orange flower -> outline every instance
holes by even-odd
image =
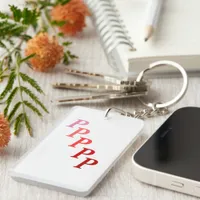
[[[6,147],[8,144],[10,140],[11,134],[8,121],[4,117],[1,113],[0,116],[0,148]]]
[[[66,10],[64,11],[69,13],[73,12],[77,12],[83,14],[85,16],[90,16],[90,12],[89,12],[88,8],[83,1],[84,0],[71,0],[71,1],[63,6]]]
[[[85,4],[80,0],[71,0],[70,2],[64,5],[58,5],[52,9],[51,14],[53,20],[58,21],[66,21],[66,24],[62,25],[64,26],[59,27],[60,31],[67,35],[74,35],[78,32],[81,32],[86,25],[85,22],[85,16],[90,15],[89,11]]]
[[[27,44],[25,51],[25,55],[28,56],[32,54],[35,54],[35,56],[29,59],[29,61],[32,66],[34,70],[44,72],[55,67],[55,65],[59,63],[63,57],[63,47],[58,44],[58,42],[55,37],[48,37],[50,36],[46,33],[40,33],[33,38],[28,41]]]

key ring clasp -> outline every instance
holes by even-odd
[[[150,65],[148,68],[139,73],[139,74],[136,80],[138,82],[142,81],[144,77],[144,74],[149,71],[155,68],[166,66],[174,67],[175,68],[179,70],[182,75],[183,79],[183,85],[181,89],[181,90],[176,97],[169,101],[164,103],[159,103],[155,104],[149,103],[144,103],[144,102],[140,97],[139,99],[143,104],[147,106],[152,108],[152,105],[154,105],[154,107],[159,109],[160,108],[165,108],[175,104],[176,103],[180,101],[185,94],[187,90],[188,86],[188,77],[186,72],[184,68],[179,64],[175,62],[166,60],[162,60],[164,61],[158,61],[151,64]]]

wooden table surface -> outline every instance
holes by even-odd
[[[64,66],[57,66],[52,73],[41,73],[35,72],[25,67],[23,71],[34,77],[42,86],[47,96],[42,97],[42,101],[46,104],[51,114],[46,114],[42,120],[36,118],[30,114],[32,124],[34,131],[34,138],[30,137],[25,129],[21,130],[19,137],[13,136],[9,146],[5,149],[0,151],[0,200],[80,200],[85,198],[77,197],[37,187],[15,182],[9,175],[9,171],[19,159],[23,155],[32,148],[36,146],[40,141],[48,135],[50,130],[57,124],[62,117],[68,113],[73,105],[59,106],[52,103],[55,97],[61,97],[71,95],[80,95],[84,93],[80,92],[66,91],[52,89],[51,83],[55,82],[80,81],[90,82],[88,79],[82,79],[69,75],[63,73]],[[144,184],[134,179],[131,158],[132,155],[138,148],[162,123],[168,116],[152,118],[145,121],[145,126],[142,132],[142,137],[139,138],[112,169],[94,191],[87,199],[92,200],[161,200],[195,200],[197,198]],[[76,54],[80,56],[79,60],[71,65],[73,68],[95,72],[111,73],[111,71],[94,29],[90,24],[82,34],[75,39],[73,39],[74,43],[72,49]],[[159,79],[154,79],[152,85],[153,91],[150,100],[161,101],[169,100],[179,92],[182,83],[180,78],[168,78],[163,80]],[[188,91],[184,98],[176,105],[170,108],[171,113],[179,108],[186,106],[200,106],[200,92],[198,91],[200,84],[200,77],[194,77],[190,79]],[[104,110],[109,107],[114,106],[131,112],[136,108],[141,108],[140,103],[135,99],[129,99],[127,100],[120,100],[104,101],[79,104],[85,106]],[[0,4],[5,6],[7,1],[5,1]],[[3,88],[1,83],[0,89]],[[0,109],[2,112],[2,105]]]

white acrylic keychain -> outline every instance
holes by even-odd
[[[40,144],[21,159],[11,171],[11,177],[17,181],[42,187],[79,196],[88,196],[92,191],[124,153],[131,146],[138,136],[143,127],[143,120],[121,116],[122,115],[112,113],[108,119],[104,117],[105,111],[81,107],[74,107],[68,115]]]

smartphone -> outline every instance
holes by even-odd
[[[200,197],[200,108],[194,107],[186,107],[178,110],[171,115],[162,125],[145,143],[133,156],[132,159],[134,167],[134,174],[135,178],[145,183],[164,188],[184,193],[195,196]]]

